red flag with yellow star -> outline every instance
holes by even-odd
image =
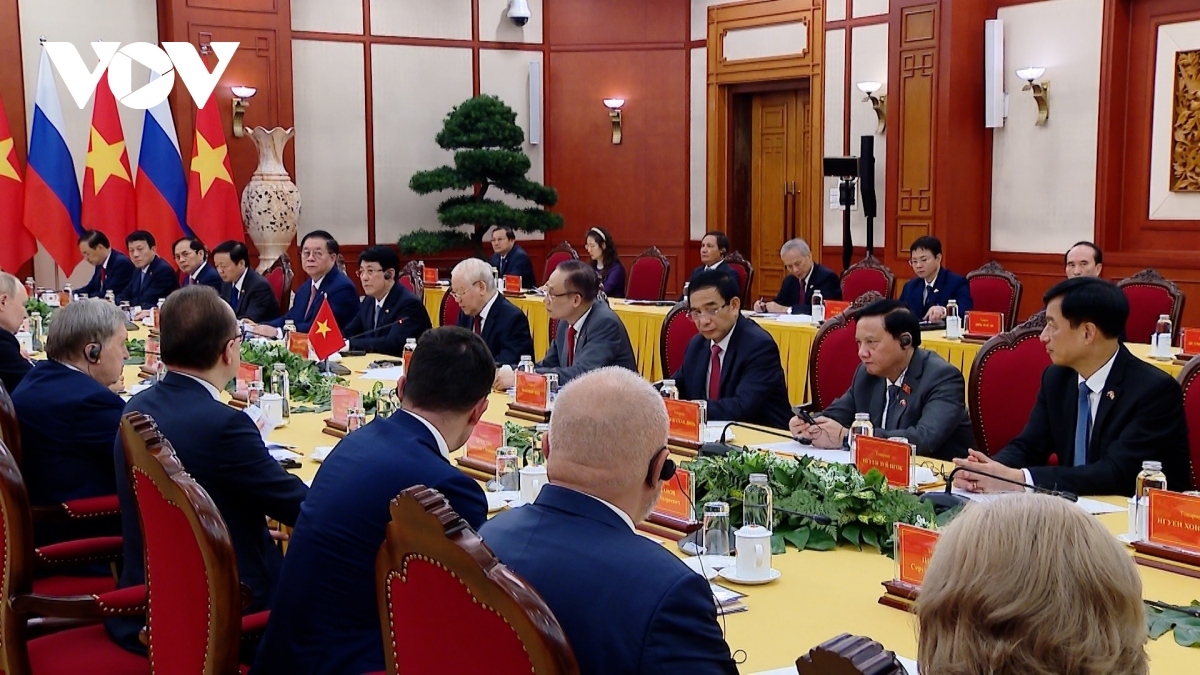
[[[111,91],[107,71],[101,77],[96,89],[83,184],[81,212],[81,223],[84,228],[98,230],[106,234],[112,243],[120,247],[128,234],[136,229],[135,195],[130,164],[115,98]]]
[[[323,360],[342,349],[345,343],[344,339],[328,301],[325,296],[309,330],[309,342],[318,360]]]
[[[0,243],[0,268],[13,274],[37,252],[37,245],[33,234],[24,226],[23,217],[24,187],[18,165],[16,142],[11,133],[2,101],[0,101]]]
[[[188,183],[187,222],[194,234],[211,247],[230,239],[244,241],[244,231],[237,192],[234,184],[226,139],[214,90],[203,108],[198,109]]]

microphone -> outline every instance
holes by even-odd
[[[725,442],[728,429],[735,426],[777,437],[793,441],[798,440],[790,434],[769,428],[752,426],[734,421],[728,423],[723,427],[719,440],[715,443],[703,443],[698,451],[700,456],[722,456],[727,454],[735,448]]]
[[[392,322],[390,322],[376,327],[376,328],[365,331],[355,335],[343,338],[348,341],[371,335],[391,328],[397,324],[402,323],[402,319]]]
[[[1078,496],[1070,492],[1047,488],[999,476],[970,467],[963,467],[959,466],[952,470],[946,479],[946,486],[944,492],[927,492],[920,497],[921,501],[931,503],[934,507],[936,512],[940,513],[965,504],[970,499],[952,493],[954,476],[961,471],[966,471],[1002,482],[1031,490],[1036,493],[1060,497],[1073,502],[1078,502]]]

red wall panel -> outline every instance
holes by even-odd
[[[545,39],[552,46],[679,42],[682,47],[690,37],[690,2],[686,0],[549,0],[543,4],[546,9]]]

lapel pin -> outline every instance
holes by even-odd
[[[1115,399],[1115,395],[1114,391],[1110,390],[1106,393],[1107,397],[1110,401]]]

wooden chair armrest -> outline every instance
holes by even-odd
[[[14,596],[11,600],[11,605],[14,612],[22,616],[37,616],[62,619],[102,620],[110,617],[128,616],[144,616],[148,607],[146,586],[142,585],[125,588],[99,595],[61,596],[51,596],[32,594]]]
[[[123,543],[120,536],[97,537],[50,544],[35,549],[36,565],[39,569],[100,563],[120,563],[122,559]]]

